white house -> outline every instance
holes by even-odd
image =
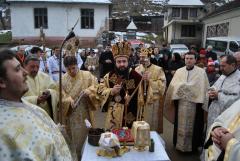
[[[164,16],[164,36],[165,40],[169,43],[182,43],[190,45],[193,44],[197,45],[201,43],[202,35],[202,30],[203,26],[201,21],[199,20],[205,15],[204,8],[204,4],[199,0],[170,0],[167,5],[167,11]]]
[[[204,31],[203,40],[203,44],[205,47],[206,39],[206,38],[213,37],[238,37],[240,40],[240,2],[239,0],[235,0],[235,1],[230,2],[218,8],[213,12],[208,15],[205,16],[202,20],[204,24]],[[229,48],[236,46],[233,41],[232,45],[230,42],[230,46]]]
[[[108,0],[38,0],[40,1],[32,0],[7,0],[10,4],[11,16],[11,20],[12,32],[13,40],[24,40],[24,42],[33,43],[39,42],[40,36],[40,28],[42,25],[45,36],[47,44],[59,44],[69,32],[76,22],[79,18],[79,20],[74,30],[75,34],[80,37],[80,41],[83,46],[94,47],[95,43],[96,37],[102,30],[108,30],[109,8],[111,2]]]

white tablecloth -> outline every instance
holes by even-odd
[[[160,140],[160,135],[153,131],[152,130],[150,134],[155,143],[155,151],[153,152],[146,151],[142,152],[139,152],[133,149],[133,146],[129,147],[131,148],[130,152],[125,153],[123,156],[114,158],[108,158],[100,156],[97,156],[96,151],[101,147],[96,147],[92,146],[86,141],[84,146],[82,158],[82,161],[170,161],[170,160]]]

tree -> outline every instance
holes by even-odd
[[[168,0],[160,0],[158,1],[159,3],[149,0],[112,0],[112,9],[113,17],[122,18],[129,18],[133,16],[156,16],[161,15],[165,4]]]
[[[218,6],[219,6],[223,5],[232,1],[235,1],[233,0],[200,0],[205,4],[214,4]]]

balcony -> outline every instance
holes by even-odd
[[[168,23],[172,21],[173,20],[189,20],[190,22],[192,21],[197,22],[202,16],[200,12],[197,11],[199,11],[198,8],[172,8],[172,9],[167,11],[169,12],[168,15]]]

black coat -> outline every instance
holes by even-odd
[[[215,52],[211,51],[207,51],[206,56],[207,59],[211,57],[213,61],[217,60],[217,54]]]
[[[168,55],[169,59],[173,56],[172,55],[169,49],[162,49],[162,51],[161,49],[159,53],[163,55]]]
[[[111,51],[106,51],[102,53],[99,58],[99,64],[101,64],[100,74],[100,78],[103,78],[106,74],[114,69],[114,60],[113,55]],[[104,61],[108,60],[108,59],[112,61],[112,63],[107,63]]]
[[[157,60],[156,58],[152,58],[151,56],[150,61],[151,63],[160,67],[162,67],[162,59],[160,58]]]
[[[210,87],[211,86],[217,81],[220,76],[218,73],[214,72],[207,72],[206,71],[209,82]]]
[[[170,61],[169,64],[169,70],[171,71],[175,71],[180,68],[186,65],[184,63],[181,59],[180,61]]]

